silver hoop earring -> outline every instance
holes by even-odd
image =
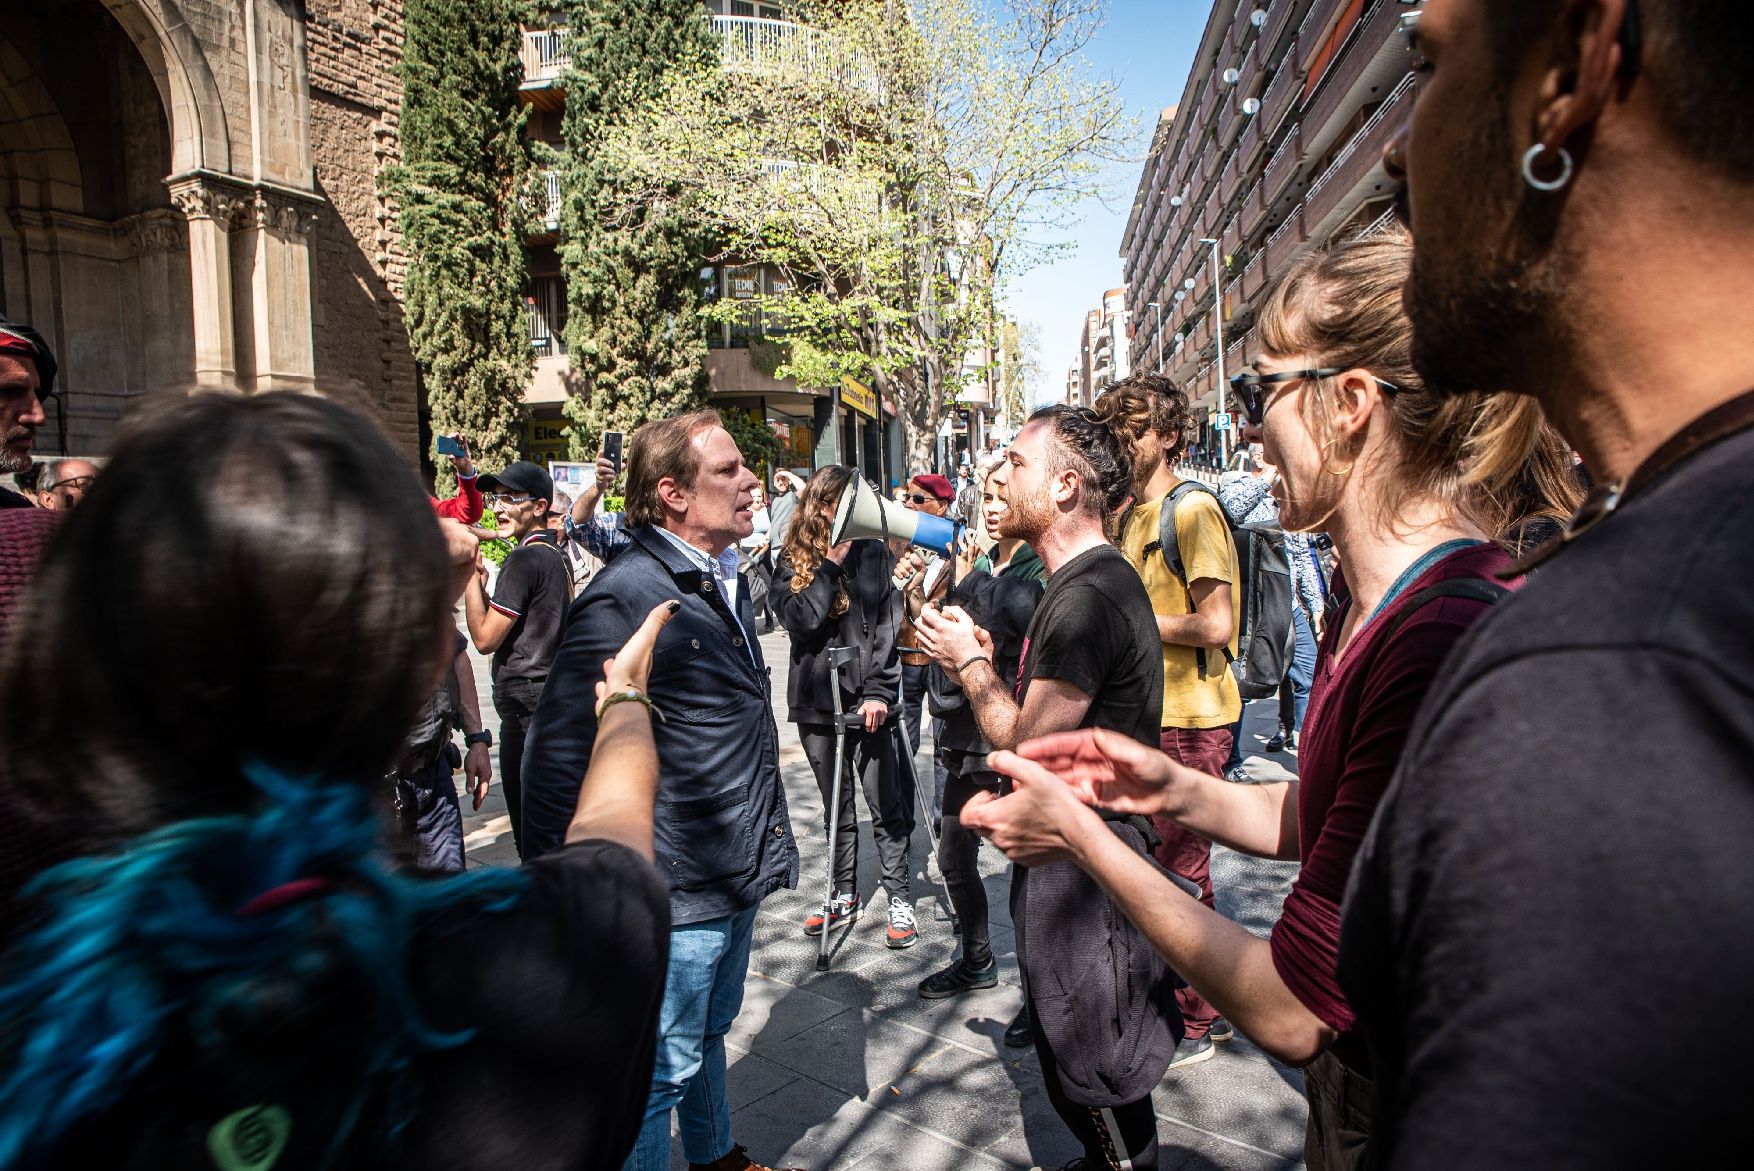
[[[1522,176],[1529,188],[1542,192],[1555,192],[1567,186],[1573,175],[1573,161],[1568,151],[1562,147],[1552,148],[1558,157],[1561,168],[1559,175],[1551,180],[1541,180],[1534,174],[1533,165],[1549,148],[1544,144],[1537,143],[1526,152],[1522,160]]]

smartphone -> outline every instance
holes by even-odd
[[[602,454],[612,461],[617,477],[622,473],[623,439],[623,433],[616,431],[605,431],[602,438]]]
[[[451,436],[441,435],[436,438],[436,451],[440,456],[461,457],[466,456],[466,450],[463,444]]]

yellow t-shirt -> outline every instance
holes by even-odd
[[[1206,677],[1202,679],[1196,647],[1162,644],[1164,679],[1162,726],[1190,729],[1227,728],[1241,716],[1242,702],[1232,669],[1220,651],[1206,650]],[[1241,609],[1238,559],[1227,521],[1215,497],[1197,490],[1182,497],[1175,518],[1180,555],[1189,581],[1207,578],[1230,582],[1232,613],[1240,623]],[[1120,547],[1127,560],[1139,572],[1157,616],[1186,616],[1194,611],[1188,587],[1170,571],[1160,549],[1145,550],[1157,543],[1163,498],[1134,506],[1125,522]],[[1239,649],[1235,632],[1229,647],[1233,658]]]

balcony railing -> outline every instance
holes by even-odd
[[[1394,46],[1393,51],[1403,51],[1399,37],[1400,16],[1405,10],[1391,0],[1375,0],[1374,6],[1356,22],[1320,73],[1305,83],[1315,86],[1304,104],[1303,122],[1314,133],[1318,133],[1338,119],[1345,122],[1350,111],[1342,108],[1357,83],[1385,45]],[[1316,143],[1317,149],[1325,149],[1325,144]]]
[[[1301,41],[1293,40],[1275,70],[1273,78],[1262,98],[1262,108],[1257,118],[1269,130],[1277,128],[1297,94],[1301,92],[1299,53]]]
[[[1292,260],[1302,249],[1306,234],[1303,208],[1300,204],[1269,238],[1264,249],[1268,279],[1272,280],[1284,272]]]
[[[557,229],[561,220],[562,196],[561,175],[556,170],[543,171],[545,195],[545,206],[543,220],[544,226],[551,231]]]
[[[718,40],[722,63],[729,70],[827,77],[872,96],[882,93],[881,79],[874,67],[845,50],[834,37],[810,26],[771,18],[710,15],[709,20]]]
[[[1280,197],[1297,171],[1300,161],[1302,135],[1300,127],[1294,127],[1275,152],[1264,170],[1262,179],[1263,201],[1270,206]]]
[[[565,27],[523,32],[520,51],[525,84],[547,82],[558,79],[570,65],[570,54],[565,43]]]
[[[1412,89],[1417,75],[1408,74],[1335,156],[1326,169],[1311,182],[1307,195],[1312,198],[1339,173],[1361,144],[1369,140],[1376,128],[1395,113],[1401,101]]]

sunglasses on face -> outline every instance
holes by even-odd
[[[906,498],[916,505],[923,506],[936,499],[930,496],[917,493],[907,493]]]
[[[1233,376],[1229,380],[1232,389],[1242,402],[1246,420],[1250,426],[1259,426],[1263,423],[1266,401],[1272,392],[1268,387],[1300,380],[1328,378],[1343,374],[1344,370],[1336,368],[1316,368],[1263,374],[1252,371],[1244,371]],[[1377,385],[1386,393],[1392,394],[1400,392],[1400,387],[1380,378],[1376,378]]]
[[[483,498],[495,504],[521,505],[530,501],[531,497],[526,494],[485,493]]]

